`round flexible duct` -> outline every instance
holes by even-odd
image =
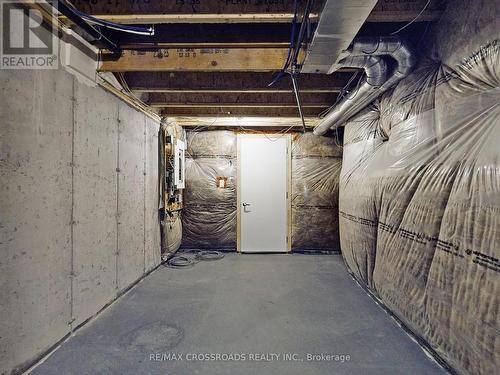
[[[323,135],[331,128],[339,127],[383,93],[411,72],[417,62],[413,49],[405,40],[395,36],[379,37],[359,38],[355,39],[348,50],[349,56],[339,62],[339,67],[353,67],[365,69],[366,77],[361,85],[355,90],[354,94],[343,98],[322,120],[314,129],[314,135]],[[385,55],[395,60],[397,64],[391,74],[387,76],[387,63],[384,59]]]

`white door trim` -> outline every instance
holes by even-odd
[[[266,137],[273,139],[277,137],[286,137],[287,141],[287,252],[291,252],[292,231],[291,224],[291,188],[292,184],[291,179],[291,151],[292,139],[291,134],[266,134],[244,133],[238,133],[237,136],[237,189],[237,252],[241,253],[241,188],[240,184],[241,178],[241,138],[247,135]]]

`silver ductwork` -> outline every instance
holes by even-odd
[[[347,50],[348,56],[340,61],[337,67],[363,68],[366,75],[362,82],[353,92],[342,99],[321,121],[314,129],[314,135],[323,135],[331,128],[336,128],[342,125],[353,116],[411,72],[416,63],[415,53],[409,44],[404,40],[396,36],[368,38],[356,38]],[[392,58],[396,64],[389,75],[387,57]]]
[[[378,1],[376,0],[325,0],[315,32],[312,40],[308,46],[305,59],[300,73],[312,73],[331,74],[336,68],[337,62],[344,57],[341,53],[347,49],[369,16]]]

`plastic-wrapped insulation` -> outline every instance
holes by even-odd
[[[335,138],[317,137],[310,133],[297,134],[293,137],[292,146],[292,251],[340,251],[340,244],[338,226],[338,185],[342,160],[342,151],[340,146],[336,145]]]
[[[229,131],[188,132],[188,149],[186,163],[186,186],[184,198],[183,224],[184,230],[183,248],[198,248],[236,250],[236,218],[237,214],[236,199],[236,133]],[[332,251],[339,251],[338,214],[338,186],[341,164],[342,151],[334,138],[317,137],[310,133],[294,135],[292,143],[292,251],[307,251],[311,250]],[[216,187],[216,177],[227,177],[227,188]]]
[[[201,132],[188,132],[187,139],[186,166],[186,187],[184,193],[184,205],[183,218],[184,236],[182,244],[182,248],[197,249],[210,249],[236,251],[236,134],[230,131],[203,131]],[[227,177],[227,184],[225,188],[218,187],[216,181],[217,177]]]
[[[500,77],[497,70],[500,57],[499,43],[495,41],[483,47],[455,69],[438,62],[422,62],[420,68],[382,96],[375,106],[357,115],[346,123],[343,164],[340,182],[340,223],[342,252],[346,263],[357,279],[363,283],[418,336],[428,343],[443,359],[461,374],[493,374],[500,365],[500,313],[500,215]]]

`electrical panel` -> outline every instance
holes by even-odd
[[[165,168],[163,197],[165,210],[168,212],[173,212],[181,210],[183,207],[183,196],[182,192],[185,186],[185,153],[186,145],[184,141],[166,133],[164,147],[165,151],[164,168]]]
[[[185,185],[185,143],[180,140],[176,140],[174,150],[174,160],[173,164],[174,172],[174,185],[175,189],[184,189]]]

